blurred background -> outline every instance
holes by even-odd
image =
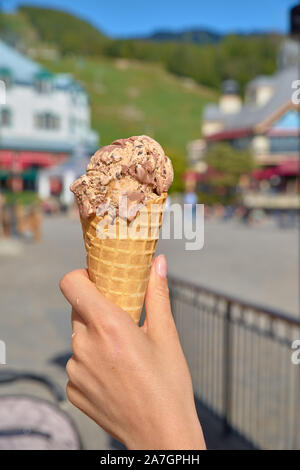
[[[300,338],[298,247],[299,213],[299,115],[300,43],[300,5],[294,0],[255,0],[246,4],[234,0],[205,2],[192,0],[143,3],[134,0],[109,2],[65,0],[32,1],[28,4],[14,0],[1,0],[0,5],[0,215],[0,339],[6,343],[6,365],[0,365],[0,373],[9,369],[44,374],[63,388],[66,381],[64,366],[71,353],[70,309],[57,288],[59,280],[67,271],[86,265],[78,212],[68,185],[84,172],[87,162],[96,149],[118,138],[145,133],[158,140],[172,160],[176,173],[170,192],[170,202],[205,204],[205,243],[202,251],[185,251],[184,240],[160,240],[158,250],[167,255],[174,316],[192,374],[199,415],[210,448],[241,448],[300,449],[300,366],[292,362],[292,342]],[[92,422],[67,404],[63,405],[76,424],[84,447],[88,449],[107,449],[118,446]],[[0,384],[0,397],[15,392],[53,400],[47,388],[29,380]]]

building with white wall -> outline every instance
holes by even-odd
[[[52,74],[36,63],[5,43],[0,40],[0,81],[5,82],[5,99],[0,101],[0,170],[2,174],[6,171],[11,170],[19,171],[34,170],[59,164],[65,161],[80,147],[85,154],[92,154],[98,146],[98,136],[91,128],[90,108],[88,96],[83,87],[68,74]]]

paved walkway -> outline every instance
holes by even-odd
[[[299,233],[297,229],[291,229],[281,230],[271,223],[262,226],[248,227],[237,222],[205,222],[204,247],[199,251],[185,251],[185,241],[179,240],[159,240],[158,251],[166,254],[170,273],[176,276],[249,301],[287,312],[296,316],[300,316],[299,305]]]

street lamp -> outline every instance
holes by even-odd
[[[298,43],[298,81],[300,78],[300,5],[298,1],[298,4],[293,7],[290,12],[290,34],[293,39]],[[300,113],[298,110],[298,120],[299,124],[298,129],[298,159],[300,159]],[[299,426],[300,424],[300,417],[298,417],[299,421]]]

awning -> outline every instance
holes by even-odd
[[[16,168],[20,170],[23,170],[31,166],[36,165],[40,167],[49,167],[64,162],[69,155],[64,153],[59,153],[27,151],[0,150],[0,167],[8,169]]]
[[[275,176],[296,176],[300,174],[300,159],[291,159],[277,166],[261,169],[257,169],[252,172],[253,179],[261,180],[268,180]]]
[[[252,131],[250,128],[242,128],[238,129],[231,129],[225,130],[209,135],[205,138],[207,142],[213,142],[218,141],[229,140],[239,138],[247,137],[251,135]]]
[[[277,168],[278,167],[269,167],[271,168],[259,169],[255,169],[252,173],[253,178],[259,180],[268,180],[272,178],[274,176],[278,175]]]
[[[300,172],[300,159],[296,159],[294,160],[289,160],[283,163],[277,167],[277,174],[281,176],[299,176]]]

